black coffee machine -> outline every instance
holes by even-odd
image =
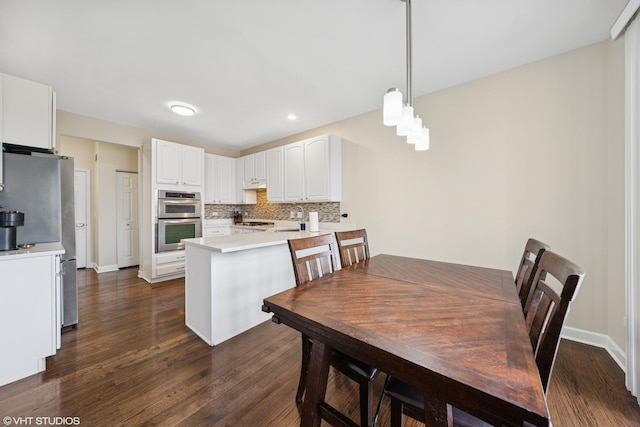
[[[0,211],[0,251],[14,250],[17,249],[16,238],[16,227],[24,225],[24,213],[17,211]]]

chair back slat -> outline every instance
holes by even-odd
[[[527,303],[526,323],[543,387],[546,393],[559,343],[561,331],[569,309],[569,305],[577,293],[585,275],[584,269],[555,253],[547,250],[542,254],[538,268],[532,282],[532,288]],[[551,279],[558,284],[554,286]]]
[[[292,239],[288,241],[293,264],[296,281],[297,286],[301,285],[316,279],[339,269],[340,266],[337,243],[334,234],[328,234],[297,239]]]
[[[528,299],[531,288],[531,284],[537,270],[542,254],[550,249],[548,245],[542,242],[532,238],[527,241],[516,275],[516,288],[519,293],[521,304],[525,313],[528,309],[526,303]]]
[[[335,233],[338,245],[342,268],[346,267],[370,258],[370,255],[367,236],[366,229],[358,229],[349,231],[337,232]]]

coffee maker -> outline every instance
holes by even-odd
[[[17,211],[0,211],[0,251],[17,250],[16,237],[16,230],[18,226],[24,226],[24,213]]]

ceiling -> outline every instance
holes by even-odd
[[[165,0],[0,0],[0,71],[53,86],[57,96],[57,109],[238,150],[250,147],[381,108],[383,94],[391,87],[405,88],[405,3],[400,0],[193,0],[187,1]],[[413,97],[425,94],[610,38],[610,29],[628,0],[413,0]],[[168,107],[178,101],[195,107],[197,114],[191,117],[177,116]],[[297,114],[297,121],[286,120],[289,113]]]

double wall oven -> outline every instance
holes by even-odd
[[[165,190],[158,190],[157,216],[158,220],[156,227],[156,253],[161,252],[179,250],[184,249],[184,245],[181,241],[182,239],[202,237],[201,206],[200,193],[196,192],[188,192]]]

